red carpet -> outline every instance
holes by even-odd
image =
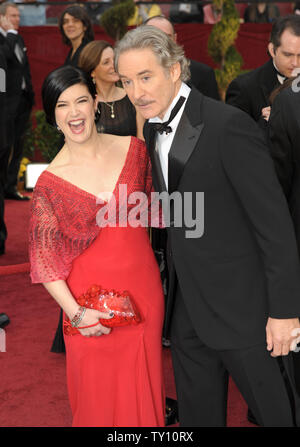
[[[7,253],[0,257],[0,295],[1,301],[0,312],[4,312],[9,315],[11,322],[6,328],[6,352],[0,353],[0,369],[1,373],[0,390],[0,427],[69,427],[71,423],[71,416],[68,400],[65,377],[65,356],[61,354],[56,354],[49,352],[56,328],[59,313],[57,305],[41,285],[31,285],[28,273],[27,240],[27,230],[30,204],[26,202],[6,201],[6,219],[9,236],[7,242]],[[235,427],[249,427],[253,425],[246,421],[247,406],[232,381],[230,385],[228,408],[228,426]],[[164,353],[164,365],[167,396],[176,398],[170,351],[165,348]]]

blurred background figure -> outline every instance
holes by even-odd
[[[5,188],[5,197],[9,199],[18,200],[29,200],[29,197],[22,195],[17,188],[19,170],[23,152],[24,138],[34,101],[34,93],[31,78],[29,62],[27,56],[27,50],[23,39],[19,33],[20,13],[17,4],[6,2],[0,5],[0,16],[2,16],[1,29],[1,33],[5,40],[3,41],[8,55],[7,62],[7,83],[6,87],[7,97],[6,105],[7,111],[7,131],[8,145],[11,150],[6,183]]]
[[[128,20],[127,25],[130,26],[140,25],[141,24],[151,17],[159,15],[163,14],[162,13],[161,9],[158,4],[152,3],[148,5],[143,4],[135,6],[135,11],[133,16]],[[134,0],[135,2],[138,0]]]
[[[4,208],[5,204],[4,197],[4,187],[6,179],[6,175],[8,162],[9,151],[9,147],[7,147],[6,128],[6,78],[7,66],[5,54],[4,43],[4,36],[2,40],[1,33],[0,36],[0,103],[0,170],[0,255],[3,255],[5,252],[5,243],[7,236],[7,230],[4,219]],[[0,20],[0,26],[1,24],[1,18]]]
[[[97,24],[98,25],[100,24],[100,20],[103,13],[105,11],[111,7],[110,3],[107,2],[110,0],[89,0],[89,3],[88,3],[84,5],[87,12],[93,24]]]
[[[171,4],[170,11],[170,20],[174,23],[192,23],[190,22],[199,23],[203,23],[204,14],[202,5],[198,3],[190,3],[187,1],[183,1],[185,2]]]
[[[280,16],[280,12],[278,6],[273,3],[257,2],[259,3],[253,3],[248,6],[245,10],[244,15],[244,21],[254,23],[269,23],[273,21]]]
[[[14,3],[27,3],[18,6],[20,13],[20,26],[38,26],[46,24],[46,6],[36,4],[37,0],[15,0]],[[44,2],[47,0],[38,0],[40,2]]]
[[[218,100],[220,99],[216,80],[214,70],[206,64],[190,59],[189,58],[190,64],[190,71],[191,77],[189,82],[188,80],[188,85],[193,86],[197,89],[203,94],[212,98]],[[149,19],[143,24],[145,24],[153,26],[161,30],[167,34],[174,42],[177,42],[177,34],[174,27],[173,23],[168,19],[162,15],[156,16]]]
[[[94,34],[91,20],[87,12],[82,6],[68,6],[63,12],[59,20],[59,27],[62,37],[63,43],[71,47],[69,52],[65,61],[65,65],[71,65],[76,67],[78,64],[79,57],[82,50],[86,44],[94,40]]]
[[[300,3],[299,1],[295,3],[294,6],[293,10],[294,14],[299,15],[300,15]]]
[[[217,8],[217,6],[213,4],[208,4],[203,7],[204,19],[205,20],[203,20],[205,24],[213,24],[217,23],[221,20],[222,16],[222,10]]]

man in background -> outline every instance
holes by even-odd
[[[270,112],[270,105],[269,98],[271,93],[274,89],[282,84],[285,79],[291,76],[294,69],[300,66],[300,16],[294,15],[290,15],[278,18],[272,28],[268,50],[271,57],[265,64],[250,72],[239,76],[231,82],[227,90],[226,101],[229,104],[237,107],[249,114],[252,118],[264,127],[266,124],[265,120],[268,119]]]
[[[10,57],[7,61],[7,96],[8,144],[11,149],[10,160],[8,169],[7,180],[5,187],[5,197],[9,199],[20,200],[28,200],[29,198],[22,195],[17,189],[18,174],[23,150],[24,136],[28,123],[34,100],[34,94],[31,79],[30,69],[25,46],[23,39],[18,32],[20,20],[20,14],[18,8],[15,4],[5,2],[0,5],[0,16],[5,19],[0,28],[0,41],[10,53]]]
[[[218,100],[220,99],[219,95],[218,88],[215,76],[213,69],[207,65],[190,59],[191,84],[198,90],[203,94],[212,98]],[[169,20],[163,16],[156,16],[148,19],[144,24],[151,25],[161,30],[167,34],[176,44],[177,42],[177,35],[174,28],[173,24]]]
[[[7,236],[7,231],[4,219],[4,187],[6,176],[8,162],[9,150],[7,146],[6,129],[6,78],[7,66],[6,61],[5,52],[2,45],[0,43],[0,255],[3,255],[5,252],[5,243]]]

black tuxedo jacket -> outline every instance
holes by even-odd
[[[299,251],[300,254],[300,117],[299,113],[300,109],[300,92],[293,92],[292,88],[285,88],[275,99],[272,106],[268,127],[269,133],[271,154],[273,158],[278,177],[288,201],[295,228]]]
[[[213,69],[205,64],[192,60],[190,60],[190,70],[191,74],[190,85],[193,86],[203,94],[214,99],[219,100],[220,98],[217,84],[214,71]]]
[[[0,158],[3,151],[6,150],[6,94],[5,90],[6,90],[7,67],[5,52],[3,51],[3,47],[0,43],[0,69],[1,73],[0,74],[1,78],[0,81]]]
[[[297,317],[300,310],[300,269],[295,237],[288,207],[263,135],[255,122],[244,112],[204,96],[192,89],[188,99],[169,153],[169,192],[204,192],[204,235],[198,239],[186,238],[186,231],[191,230],[184,222],[181,228],[169,227],[168,232],[169,253],[173,266],[170,274],[171,279],[176,274],[192,324],[203,342],[216,349],[237,349],[265,342],[265,327],[268,317],[281,318]],[[154,148],[154,135],[150,124],[146,123],[144,129],[145,139],[152,163],[154,188],[160,192],[164,190],[164,183],[158,158]],[[174,302],[171,283],[166,312],[166,324],[168,329]]]
[[[226,103],[239,108],[247,113],[256,121],[264,120],[261,117],[261,109],[270,105],[269,99],[270,95],[275,88],[280,85],[277,77],[277,73],[274,67],[272,58],[269,61],[260,67],[248,73],[240,75],[236,79],[232,81],[227,90],[226,97]]]
[[[25,91],[26,99],[27,97],[30,108],[34,102],[34,95],[29,64],[25,45],[23,39],[19,34],[7,33],[6,39],[1,33],[0,36],[0,45],[2,44],[6,55],[7,65],[7,86],[8,108],[17,107],[19,99],[22,94],[22,80],[24,77],[26,86]],[[17,42],[22,52],[22,62],[20,62],[16,55],[14,50]]]

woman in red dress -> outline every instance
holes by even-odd
[[[134,137],[124,137],[97,133],[94,121],[95,94],[93,82],[80,70],[73,67],[62,67],[51,73],[44,82],[42,94],[47,120],[64,132],[65,144],[54,160],[38,179],[33,195],[30,240],[31,279],[33,283],[42,283],[64,311],[64,316],[82,328],[77,335],[65,335],[68,389],[73,418],[73,426],[112,426],[117,427],[164,426],[165,397],[163,380],[161,335],[164,309],[164,301],[159,270],[153,253],[145,226],[124,225],[124,211],[121,225],[119,187],[127,187],[127,195],[144,192],[149,198],[152,188],[151,167],[144,143]],[[75,300],[93,284],[100,284],[103,288],[121,291],[128,290],[141,316],[141,322],[137,325],[109,328],[99,323],[100,318],[110,319],[112,315],[93,309],[83,309]],[[102,207],[116,203],[116,226],[99,226]],[[134,205],[126,203],[126,218],[133,210]]]

